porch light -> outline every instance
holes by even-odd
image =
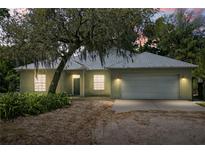
[[[185,80],[185,76],[183,74],[181,78],[183,80]]]
[[[119,82],[120,80],[120,78],[116,78],[116,81]]]
[[[73,80],[75,78],[80,78],[80,75],[77,75],[76,74],[72,75]]]

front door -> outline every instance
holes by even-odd
[[[80,94],[80,78],[74,78],[74,83],[73,81],[74,85],[73,88],[74,86],[74,91],[73,91],[75,96],[81,95]]]

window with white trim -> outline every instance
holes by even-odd
[[[46,75],[44,74],[37,74],[39,75],[35,75],[34,78],[34,91],[42,91],[40,92],[45,91],[46,91]]]
[[[94,85],[93,83],[94,87],[93,86],[94,90],[104,90],[104,75],[94,75]]]

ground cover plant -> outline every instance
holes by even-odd
[[[37,115],[43,113],[59,108],[61,108],[67,105],[70,105],[70,101],[68,97],[64,94],[47,94],[27,93],[7,93],[5,94],[1,94],[0,97],[0,118],[2,119],[6,119],[6,120],[15,118],[19,116],[33,115]]]
[[[203,107],[205,107],[205,102],[201,102],[199,103],[195,103]]]

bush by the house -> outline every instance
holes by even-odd
[[[205,107],[205,102],[198,102],[200,103],[195,103],[203,107]]]
[[[10,119],[15,118],[19,116],[31,115],[35,115],[53,110],[70,104],[70,100],[68,98],[65,94],[47,94],[49,95],[44,94],[26,93],[8,93],[0,96],[0,118],[3,119]]]

